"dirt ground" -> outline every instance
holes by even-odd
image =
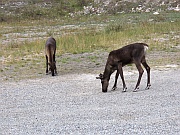
[[[60,62],[58,65],[60,74],[73,73],[99,73],[100,71],[103,72],[106,62],[108,56],[108,52],[104,52],[100,51],[101,52],[96,51],[98,52],[79,54],[73,54],[75,55],[70,54],[66,54],[56,59],[59,59],[68,58],[67,62],[65,63]],[[147,61],[147,62],[152,69],[167,70],[165,69],[172,68],[178,68],[180,65],[180,51],[178,52],[168,52],[156,51],[152,51],[154,52],[149,52],[146,57]],[[126,66],[125,65],[125,69],[132,70],[132,69],[136,70],[136,68],[134,64],[130,64]]]
[[[102,73],[104,69],[108,55],[108,52],[105,52],[100,50],[91,53],[75,54],[66,54],[59,56],[57,54],[56,59],[58,75],[73,74],[93,73],[96,74]],[[2,63],[1,68],[0,76],[1,76],[0,80],[3,81],[16,81],[24,79],[28,79],[41,78],[46,76],[45,73],[45,57],[37,59],[37,62],[33,63],[31,62],[33,61],[28,61],[22,60],[23,65],[19,66],[19,63],[11,64],[7,65]],[[146,56],[147,62],[153,71],[154,70],[165,70],[173,68],[179,68],[180,66],[180,51],[175,52],[155,51],[149,51]],[[134,64],[130,64],[126,66],[125,65],[124,70],[130,71],[132,70],[136,70],[136,68]]]

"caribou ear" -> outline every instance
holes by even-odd
[[[103,74],[100,73],[98,77],[95,78],[97,79],[103,79]]]

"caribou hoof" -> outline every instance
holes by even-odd
[[[137,89],[134,89],[133,92],[137,92]]]
[[[137,92],[137,91],[139,88],[139,86],[133,90],[133,92]]]
[[[151,84],[148,84],[146,88],[144,89],[147,90],[150,88]]]
[[[117,87],[113,87],[112,90],[113,91],[117,89]]]
[[[124,87],[122,92],[126,92],[127,88],[126,86],[125,89]]]

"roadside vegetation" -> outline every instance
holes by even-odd
[[[134,42],[144,42],[150,45],[149,53],[158,52],[167,52],[179,54],[180,48],[180,19],[179,12],[171,11],[163,11],[158,14],[154,14],[151,12],[145,13],[145,12],[110,14],[96,14],[78,15],[77,12],[83,10],[83,7],[88,5],[88,0],[83,0],[78,2],[75,0],[59,2],[55,0],[44,5],[40,4],[42,1],[38,1],[27,1],[17,6],[17,2],[14,6],[14,9],[4,5],[5,1],[0,3],[2,4],[1,10],[4,11],[0,13],[0,42],[1,40],[0,49],[0,58],[1,64],[0,69],[0,73],[3,77],[3,80],[9,80],[9,78],[15,78],[19,74],[32,74],[32,77],[44,74],[45,69],[44,46],[46,40],[49,36],[53,36],[57,41],[57,58],[67,53],[74,54],[90,53],[98,50],[101,52],[108,52]],[[158,64],[164,64],[164,60],[168,63],[180,63],[180,58],[179,55],[176,59],[158,59]],[[67,63],[68,59],[63,58],[56,60],[60,63]],[[97,56],[92,57],[86,57],[95,63]],[[68,13],[76,13],[73,15]]]

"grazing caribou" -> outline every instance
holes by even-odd
[[[105,68],[104,73],[99,75],[100,76],[95,78],[100,79],[101,79],[102,87],[102,92],[107,92],[107,89],[108,87],[111,74],[116,70],[117,70],[117,72],[115,78],[115,82],[113,87],[112,90],[115,90],[117,87],[117,80],[120,73],[123,85],[123,92],[126,92],[127,88],[124,79],[122,67],[128,64],[133,63],[135,64],[139,72],[139,75],[137,83],[135,88],[134,91],[135,93],[139,88],[140,82],[144,71],[142,67],[141,68],[141,64],[144,66],[147,72],[147,85],[146,89],[149,89],[150,85],[151,87],[150,80],[150,68],[146,62],[145,55],[148,48],[148,45],[143,43],[135,43],[123,47],[117,50],[111,51],[109,54],[106,64]]]
[[[56,50],[56,40],[54,38],[50,37],[51,38],[48,38],[45,45],[45,49],[46,63],[46,74],[48,74],[48,65],[50,66],[49,70],[50,70],[53,77],[56,73],[57,75],[56,66],[55,56]]]

